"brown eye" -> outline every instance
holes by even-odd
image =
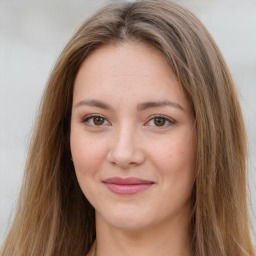
[[[97,116],[98,117],[93,117],[93,121],[94,125],[99,126],[99,125],[103,125],[105,120],[103,117]]]
[[[156,128],[163,129],[170,127],[170,126],[175,124],[176,123],[175,120],[172,119],[168,117],[160,115],[156,115],[150,119],[150,120],[144,125],[154,127]]]
[[[102,116],[94,115],[90,115],[86,117],[81,121],[84,123],[88,125],[93,127],[98,126],[103,126],[110,125],[110,124],[107,120],[107,119]]]
[[[164,126],[166,122],[166,119],[165,118],[157,117],[155,118],[154,119],[154,124],[157,126]]]

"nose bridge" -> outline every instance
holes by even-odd
[[[132,154],[135,149],[136,131],[136,129],[127,123],[124,123],[118,127],[115,140],[114,141],[113,149],[115,153],[116,154],[120,156],[127,157],[131,157]]]
[[[123,122],[123,123],[119,125],[114,133],[113,140],[111,144],[111,146],[109,154],[109,158],[110,162],[114,163],[119,166],[123,168],[126,168],[131,165],[136,165],[142,163],[144,159],[142,150],[139,147],[139,132],[135,125],[131,125],[131,124],[127,122]]]

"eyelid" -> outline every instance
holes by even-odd
[[[152,126],[157,128],[162,129],[166,128],[176,123],[177,122],[173,119],[165,115],[161,114],[155,114],[151,116],[147,120],[144,125],[147,126]],[[107,118],[100,114],[89,114],[82,118],[82,123],[87,123],[85,124],[92,127],[96,127],[98,128],[108,125],[106,126],[112,125],[107,119]],[[156,118],[160,118],[164,119],[167,123],[166,125],[166,122],[163,126],[151,125],[149,123],[150,121],[154,121],[152,120]],[[94,117],[99,117],[104,119],[104,123],[102,125],[98,125],[89,123],[88,121],[91,119],[96,118]],[[105,123],[106,121],[107,123],[106,125]]]
[[[166,125],[166,124],[162,126],[155,126],[157,125],[153,126],[156,127],[160,129],[163,129],[168,127],[176,123],[177,122],[173,119],[162,114],[157,114],[150,116],[148,120],[145,124],[146,126],[150,126],[151,125],[146,125],[155,118],[162,118],[166,120],[168,122],[170,123]]]
[[[100,114],[89,114],[87,115],[86,116],[82,118],[82,123],[86,123],[86,125],[93,127],[97,127],[99,128],[107,125],[107,126],[112,124],[102,115]],[[104,123],[105,121],[109,124],[105,124],[99,125],[91,124],[87,121],[96,117],[99,117],[104,119]]]

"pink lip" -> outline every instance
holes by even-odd
[[[117,177],[114,177],[110,178],[103,180],[103,182],[107,187],[108,189],[114,193],[118,194],[129,195],[135,194],[145,190],[152,186],[154,183],[154,182],[137,178],[133,177],[125,178]]]

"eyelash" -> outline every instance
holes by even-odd
[[[108,125],[110,124],[105,117],[104,117],[100,115],[96,115],[92,114],[93,115],[89,115],[85,117],[82,121],[83,123],[87,123],[88,125],[96,127],[98,126],[99,127],[103,125],[104,124],[98,125],[97,125],[94,123],[95,124],[90,124],[89,122],[91,119],[93,123],[96,117],[97,118],[102,118],[104,123],[106,120],[109,124]]]
[[[157,119],[161,119],[164,120],[164,125],[160,126],[159,126],[154,123],[155,125],[153,126],[161,129],[162,129],[166,128],[176,123],[174,120],[167,117],[163,115],[155,115],[153,116],[149,119],[150,120],[146,122],[146,125],[151,122],[153,122]],[[167,125],[166,123],[167,121]]]
[[[145,124],[146,126],[150,126],[148,125],[152,120],[154,123],[153,127],[157,127],[161,129],[171,126],[171,125],[176,123],[174,120],[167,117],[163,115],[153,115]],[[87,123],[89,126],[96,127],[102,127],[106,121],[108,124],[106,125],[111,125],[111,123],[107,121],[108,120],[104,117],[100,115],[96,115],[92,114],[87,116],[82,120],[83,123]],[[159,126],[155,124],[156,119],[162,119],[164,122],[164,124]],[[98,125],[94,122],[95,118],[98,118],[103,119],[103,123]],[[91,120],[93,123],[90,123]],[[167,121],[167,125],[166,123]]]

